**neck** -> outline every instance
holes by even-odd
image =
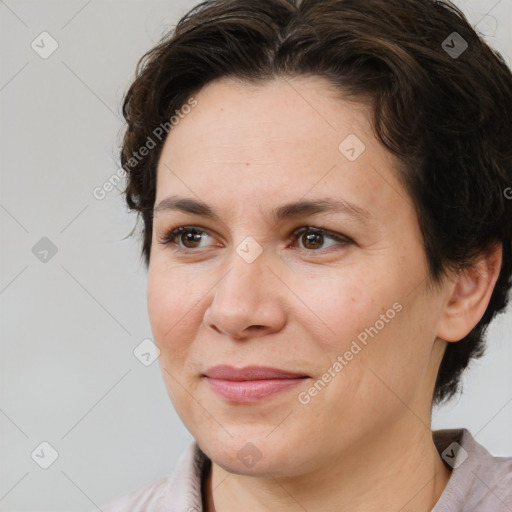
[[[301,510],[315,510],[343,512],[430,512],[438,500],[448,482],[451,472],[441,459],[433,442],[431,431],[419,422],[411,436],[411,424],[401,432],[394,431],[393,435],[382,432],[379,436],[372,433],[353,449],[344,451],[337,456],[333,456],[324,466],[308,473],[288,478],[260,477],[229,473],[213,462],[205,484],[204,500],[207,512],[232,512],[240,510],[285,512]]]

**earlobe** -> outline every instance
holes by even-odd
[[[500,272],[502,260],[502,244],[494,246],[486,252],[482,253],[478,260],[470,267],[460,270],[452,281],[448,290],[447,299],[439,325],[438,337],[449,342],[459,341],[467,335],[484,315]]]

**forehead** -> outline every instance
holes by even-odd
[[[183,143],[183,138],[192,136],[201,157],[205,158],[211,155],[231,162],[236,156],[246,160],[257,160],[261,163],[289,158],[291,150],[297,157],[313,150],[329,149],[337,151],[343,132],[349,128],[359,133],[361,138],[366,138],[366,132],[369,128],[369,108],[364,104],[336,98],[333,86],[326,80],[320,77],[298,77],[291,79],[282,78],[255,83],[248,83],[229,78],[225,78],[207,84],[195,97],[197,105],[171,132],[165,144],[171,146]]]
[[[396,159],[378,142],[372,130],[370,107],[343,98],[326,79],[318,77],[302,77],[290,79],[279,79],[253,84],[242,83],[231,79],[224,79],[210,83],[194,96],[198,104],[169,132],[159,160],[156,204],[172,193],[194,195],[206,202],[220,201],[232,208],[247,209],[250,204],[275,204],[306,198],[338,196],[375,213],[381,208],[397,207],[397,194],[407,201],[407,195],[395,175]]]

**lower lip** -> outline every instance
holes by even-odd
[[[231,381],[205,377],[213,391],[229,401],[239,403],[248,403],[257,401],[292,388],[303,382],[306,378],[274,379],[247,381]]]

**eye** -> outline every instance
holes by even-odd
[[[209,236],[205,231],[200,228],[193,226],[181,226],[169,231],[159,242],[163,245],[175,244],[177,249],[182,250],[195,249],[199,247],[203,237],[203,235]],[[174,241],[177,237],[183,243],[183,247]]]
[[[308,226],[304,226],[294,231],[290,236],[294,242],[301,241],[303,247],[299,247],[298,250],[313,252],[322,252],[318,250],[325,244],[326,238],[335,241],[326,248],[338,245],[344,247],[353,243],[351,239],[338,233],[319,228]],[[203,229],[196,226],[181,226],[171,230],[160,239],[159,243],[166,246],[173,245],[173,249],[187,251],[202,248],[201,243],[205,237],[212,237]]]
[[[336,242],[327,247],[338,245],[343,247],[352,243],[353,243],[351,239],[338,233],[331,232],[324,229],[308,226],[300,228],[292,233],[291,238],[297,241],[301,241],[304,247],[299,249],[304,250],[318,252],[318,248],[324,244],[325,239],[330,239]]]

